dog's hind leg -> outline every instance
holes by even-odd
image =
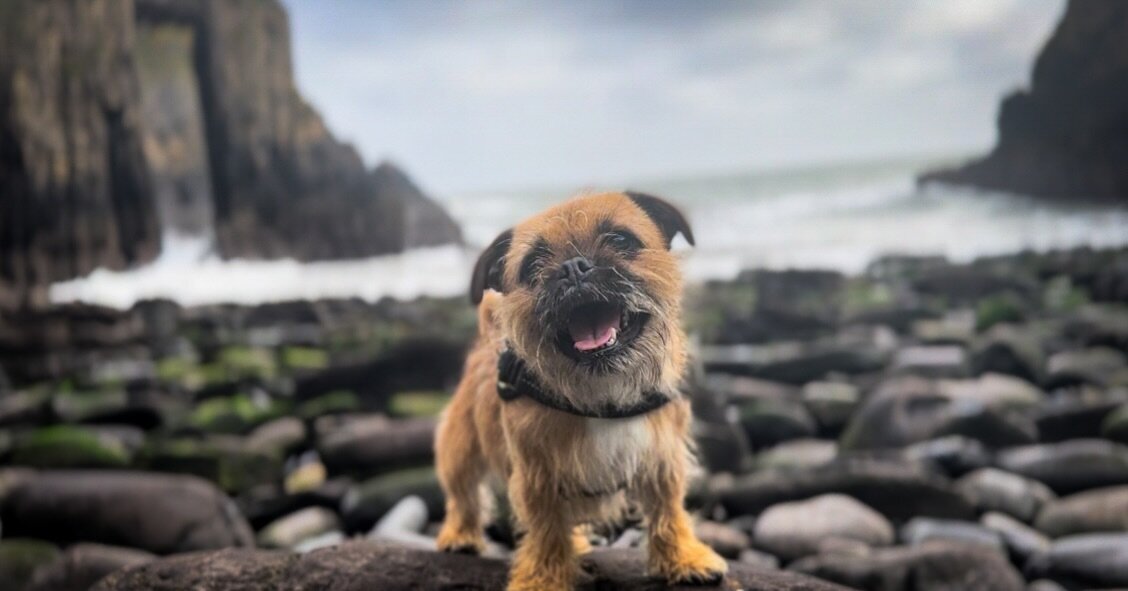
[[[483,496],[482,483],[488,468],[475,432],[466,397],[456,396],[439,424],[436,437],[436,471],[446,498],[446,515],[437,539],[438,549],[442,551],[479,554],[486,548],[482,526],[483,510]]]

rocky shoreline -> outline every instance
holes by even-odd
[[[698,534],[734,565],[725,587],[776,590],[1116,589],[1128,584],[1128,251],[1080,249],[1042,254],[1025,253],[954,264],[937,257],[887,257],[855,277],[827,271],[747,271],[734,280],[690,287],[685,320],[696,344],[696,367],[687,389],[693,397],[702,470],[688,502],[699,520]],[[490,528],[487,558],[439,555],[429,550],[444,507],[431,464],[434,421],[459,375],[463,353],[474,333],[474,310],[463,300],[420,299],[412,302],[340,300],[183,308],[169,301],[147,301],[123,311],[78,304],[4,314],[0,326],[0,589],[498,589],[514,542],[504,514]],[[584,560],[582,589],[659,589],[661,583],[644,575],[638,523],[592,533],[596,550]]]

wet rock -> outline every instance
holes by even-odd
[[[1073,534],[1112,531],[1128,531],[1128,486],[1116,486],[1085,491],[1061,498],[1047,504],[1039,514],[1035,525],[1041,531],[1052,537],[1060,537]]]
[[[1045,373],[1045,357],[1040,339],[1030,329],[1024,330],[1008,325],[1000,325],[993,328],[973,347],[970,360],[973,373],[977,374],[994,373],[1014,376],[1031,383],[1042,383]]]
[[[195,477],[111,471],[44,471],[15,484],[4,499],[0,512],[5,536],[33,536],[63,544],[85,541],[133,547],[159,553],[182,552],[231,546],[249,546],[254,543],[250,528],[230,500],[209,483]]]
[[[283,417],[261,425],[248,434],[245,440],[245,445],[248,450],[264,453],[282,455],[292,452],[306,440],[306,429],[303,422],[293,417]]]
[[[1025,582],[1001,553],[988,551],[973,545],[933,542],[913,547],[900,547],[874,550],[869,556],[861,557],[849,554],[823,554],[802,559],[790,565],[789,569],[866,591],[961,591],[975,589],[998,591],[1023,591]]]
[[[695,526],[695,532],[699,539],[714,549],[717,553],[726,558],[735,559],[739,557],[742,551],[748,549],[751,544],[748,536],[738,529],[719,523],[711,521],[702,521]]]
[[[787,468],[809,468],[828,464],[838,456],[838,447],[835,442],[815,439],[798,439],[779,444],[761,452],[756,456],[755,463],[758,469]]]
[[[269,548],[293,548],[303,541],[338,529],[340,524],[335,512],[319,507],[310,507],[278,519],[268,525],[257,534],[257,541],[260,547]]]
[[[0,541],[0,586],[15,591],[20,591],[30,582],[36,570],[52,563],[59,556],[59,549],[54,545],[40,540],[28,539],[5,539]]]
[[[21,437],[17,437],[12,445],[11,460],[13,464],[39,468],[122,468],[128,466],[133,456],[133,451],[122,438],[140,437],[140,432],[126,434],[120,437],[115,433],[84,427],[57,425],[40,429]]]
[[[856,375],[878,370],[884,367],[887,353],[875,346],[862,343],[830,342],[800,343],[786,343],[763,345],[741,345],[704,347],[700,355],[706,371],[755,377],[797,385],[823,379],[832,374]]]
[[[332,573],[333,588],[343,591],[359,591],[365,589],[428,589],[452,591],[456,589],[503,589],[506,582],[508,566],[503,560],[421,550],[385,543],[351,542],[301,555],[274,551],[236,549],[171,557],[152,563],[111,574],[91,591],[170,591],[190,588],[237,589],[248,591],[294,591],[324,585],[326,573]],[[609,549],[596,551],[581,558],[581,576],[576,590],[618,589],[624,591],[655,590],[656,580],[646,575],[645,556],[637,550]],[[845,591],[842,587],[804,576],[741,563],[732,563],[728,577],[734,587],[783,591]]]
[[[1048,377],[1046,387],[1050,389],[1082,384],[1106,385],[1114,374],[1128,365],[1128,359],[1122,352],[1106,347],[1096,347],[1082,350],[1064,351],[1051,356],[1047,362]]]
[[[1000,536],[1015,564],[1021,564],[1034,555],[1047,551],[1050,546],[1050,540],[1038,531],[1011,517],[1002,513],[988,512],[981,517],[980,522],[982,526],[994,532]]]
[[[814,419],[798,401],[774,400],[760,400],[741,403],[738,407],[739,422],[743,429],[747,440],[754,449],[759,449],[790,440],[813,437],[817,429]]]
[[[1059,581],[1068,581],[1082,588],[1111,588],[1128,586],[1128,533],[1099,533],[1068,536],[1054,541],[1049,551],[1034,557],[1026,564],[1025,571],[1029,578],[1044,577]]]
[[[318,452],[331,474],[347,473],[361,476],[381,473],[401,468],[429,464],[433,457],[433,444],[435,420],[430,418],[394,420],[375,415],[352,417],[325,417],[314,423]]]
[[[963,347],[950,345],[937,345],[935,346],[914,346],[901,349],[894,356],[891,367],[892,371],[903,374],[935,378],[958,378],[967,376],[970,372],[966,353]]]
[[[805,499],[827,493],[837,493],[849,496],[876,510],[894,522],[901,522],[918,515],[944,518],[969,519],[974,518],[974,509],[962,495],[958,494],[947,480],[903,462],[865,459],[842,459],[827,465],[804,469],[782,470],[768,470],[740,477],[724,488],[718,487],[719,501],[731,515],[758,514],[774,504]]]
[[[956,482],[956,489],[969,498],[980,512],[997,511],[1010,515],[1024,522],[1030,523],[1045,505],[1056,499],[1056,495],[1046,486],[1040,482],[1015,474],[992,468],[983,468],[966,475]]]
[[[70,547],[54,561],[38,569],[35,573],[25,591],[86,591],[107,575],[120,569],[143,564],[155,560],[156,556],[144,551],[127,548],[94,544],[80,543]]]
[[[754,537],[756,545],[786,560],[791,560],[818,552],[820,544],[831,538],[845,538],[859,541],[872,546],[890,545],[894,540],[894,532],[891,524],[879,513],[850,497],[838,494],[826,494],[804,501],[782,503],[771,506],[762,513],[755,526]]]
[[[860,399],[860,393],[857,387],[851,384],[840,382],[811,382],[803,386],[801,397],[803,403],[816,421],[821,436],[837,437],[845,427],[858,406]]]
[[[1042,482],[1059,494],[1065,494],[1098,487],[1128,484],[1128,447],[1101,440],[1082,439],[1053,444],[1023,446],[1002,451],[997,457],[998,467]]]
[[[341,501],[340,514],[348,532],[367,531],[403,498],[412,495],[422,498],[426,504],[430,515],[440,520],[444,512],[443,495],[433,468],[414,468],[392,472],[371,478],[350,488]]]
[[[242,492],[256,485],[278,481],[282,476],[282,462],[280,453],[257,451],[248,446],[242,437],[234,436],[213,435],[202,439],[181,438],[168,440],[156,440],[148,444],[139,457],[138,464],[149,470],[198,476],[214,483],[223,490],[232,493]]]
[[[1005,548],[1001,536],[995,532],[985,527],[965,521],[945,520],[926,518],[914,518],[903,526],[900,532],[901,539],[908,544],[915,546],[937,541],[958,544],[969,545],[1003,552]]]

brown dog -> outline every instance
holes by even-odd
[[[441,550],[477,552],[483,548],[483,482],[489,473],[506,485],[522,537],[511,568],[509,590],[571,590],[576,572],[576,555],[588,549],[586,540],[572,528],[588,522],[612,519],[631,501],[636,501],[648,523],[650,570],[680,584],[718,582],[726,571],[727,563],[696,538],[683,502],[691,459],[689,433],[690,407],[677,390],[686,365],[685,338],[680,325],[681,278],[677,259],[668,249],[677,232],[693,243],[692,233],[682,214],[664,200],[636,193],[609,193],[576,198],[546,211],[501,234],[482,254],[472,274],[471,299],[479,305],[480,336],[467,360],[462,380],[440,423],[436,439],[437,470],[447,498],[447,515],[437,541]]]

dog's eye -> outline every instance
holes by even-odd
[[[642,245],[641,241],[631,232],[624,230],[617,230],[605,234],[604,243],[623,253],[634,253],[641,249]]]
[[[546,260],[551,254],[547,246],[543,244],[538,244],[523,258],[519,273],[519,281],[525,285],[532,285],[537,276],[543,268]]]

